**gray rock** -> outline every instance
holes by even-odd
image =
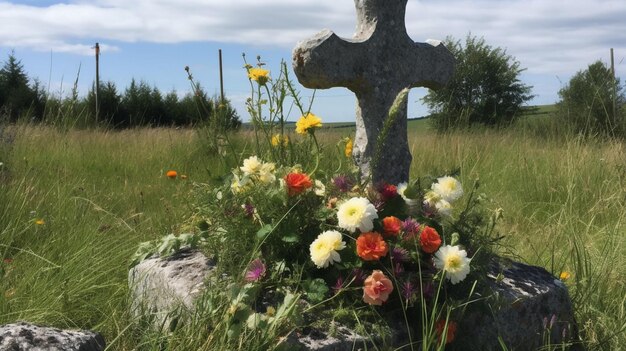
[[[214,268],[215,264],[200,252],[185,250],[166,258],[160,258],[156,257],[147,259],[131,269],[128,277],[131,294],[131,306],[134,316],[148,317],[156,328],[173,328],[178,319],[194,308],[194,301],[204,290],[204,281]]]
[[[308,330],[307,333],[298,333],[294,332],[289,335],[286,341],[289,350],[305,350],[328,351],[351,351],[366,350],[373,347],[369,339],[344,326],[339,326],[335,325],[335,331],[332,335],[315,329]]]
[[[447,83],[454,71],[454,56],[439,42],[416,43],[408,36],[404,22],[407,0],[355,0],[357,15],[357,27],[353,39],[342,39],[329,30],[325,30],[307,40],[299,42],[293,51],[293,67],[298,79],[302,85],[309,88],[326,89],[339,86],[348,88],[355,93],[358,101],[356,113],[356,132],[353,155],[364,177],[371,175],[374,182],[382,180],[392,184],[397,184],[408,180],[411,159],[407,138],[407,101],[401,105],[398,116],[392,125],[383,147],[384,153],[372,171],[372,159],[375,154],[377,138],[381,131],[389,110],[396,97],[403,89],[422,86],[435,89]]]
[[[102,336],[98,333],[82,330],[64,330],[34,325],[23,322],[11,324],[0,326],[0,350],[31,351],[100,351],[105,349],[105,342]]]
[[[464,317],[458,329],[457,341],[453,344],[460,350],[501,350],[498,337],[507,345],[508,349],[520,351],[527,350],[535,350],[545,345],[548,341],[553,344],[570,343],[578,340],[578,330],[567,288],[561,281],[542,268],[508,260],[500,259],[493,262],[488,275],[494,299],[490,299],[491,312],[473,312]],[[579,344],[574,344],[569,350],[583,349]]]

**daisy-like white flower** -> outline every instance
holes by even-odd
[[[448,202],[452,202],[458,199],[463,195],[463,191],[461,183],[455,178],[450,176],[446,176],[437,179],[437,183],[432,183],[431,189],[444,200]]]
[[[264,184],[268,184],[273,183],[276,179],[276,177],[274,173],[275,169],[275,164],[273,163],[263,163],[260,168],[259,170],[258,177],[259,181]]]
[[[447,201],[442,199],[436,203],[435,204],[435,209],[436,207],[438,213],[444,216],[451,216],[452,208],[451,204]]]
[[[370,232],[373,228],[373,220],[379,217],[375,208],[367,198],[359,197],[354,197],[339,205],[337,214],[339,227],[355,233],[357,228],[362,232]]]
[[[435,267],[445,272],[446,278],[450,280],[452,284],[456,284],[465,279],[471,269],[469,265],[471,260],[467,256],[467,251],[459,249],[459,246],[453,246],[447,245],[441,247],[436,253],[434,259]]]
[[[240,168],[244,175],[252,175],[257,173],[261,170],[262,166],[262,165],[261,161],[256,157],[258,156],[252,156],[247,159],[243,161],[243,166],[241,167]]]
[[[415,199],[411,199],[405,196],[405,192],[408,187],[408,183],[404,182],[397,185],[396,188],[397,193],[401,196],[408,206],[412,207],[418,204],[418,201]]]
[[[237,194],[242,192],[246,190],[251,184],[249,177],[245,176],[240,178],[237,174],[233,174],[233,179],[231,183],[231,190],[233,194]]]
[[[342,239],[342,233],[332,230],[330,231],[326,231],[320,234],[310,246],[310,255],[311,259],[318,268],[325,268],[334,263],[335,262],[342,262],[338,252],[346,247],[346,243]]]

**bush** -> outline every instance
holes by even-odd
[[[468,34],[464,44],[449,37],[445,41],[446,46],[456,58],[456,70],[450,82],[443,88],[437,91],[430,90],[423,100],[430,109],[433,116],[432,120],[437,129],[441,131],[456,127],[466,127],[476,124],[491,126],[509,125],[518,115],[523,104],[534,96],[530,94],[531,88],[520,81],[519,76],[524,69],[520,68],[520,64],[513,56],[509,55],[502,48],[494,48],[486,44],[483,38],[478,39]]]
[[[585,135],[626,135],[626,131],[624,119],[624,110],[626,99],[618,78],[614,80],[610,69],[602,61],[596,61],[585,70],[581,70],[574,75],[566,86],[559,91],[560,100],[557,106],[557,118],[561,125],[566,126],[568,130]],[[614,98],[616,107],[614,114],[613,108]]]

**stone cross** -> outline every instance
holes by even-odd
[[[326,89],[333,87],[346,87],[355,93],[358,101],[356,113],[356,132],[353,156],[364,177],[371,176],[374,183],[383,180],[392,185],[407,181],[412,158],[409,150],[407,136],[407,104],[406,99],[401,105],[396,119],[388,133],[388,137],[382,146],[382,155],[375,164],[375,169],[371,169],[372,160],[375,154],[377,139],[394,99],[403,89],[421,86],[436,89],[446,84],[454,72],[454,56],[440,43],[432,40],[427,43],[416,43],[407,35],[405,23],[406,0],[355,0],[357,15],[357,27],[353,39],[342,39],[329,30],[324,30],[308,40],[299,42],[293,52],[293,68],[301,84],[307,88]]]

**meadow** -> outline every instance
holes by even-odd
[[[143,326],[129,314],[127,276],[130,259],[139,243],[182,231],[181,226],[192,212],[194,183],[208,183],[227,171],[216,156],[209,153],[202,133],[189,129],[78,130],[62,131],[50,127],[18,125],[0,128],[0,257],[0,325],[21,320],[64,328],[85,328],[102,332],[110,350],[154,349],[154,340],[143,332]],[[563,272],[570,273],[566,283],[570,290],[583,340],[588,350],[617,350],[626,344],[626,145],[621,141],[569,137],[557,138],[536,137],[523,129],[458,131],[441,135],[429,130],[427,120],[410,121],[410,142],[413,158],[411,174],[442,173],[460,167],[460,180],[467,185],[478,179],[492,209],[504,209],[504,220],[499,229],[504,236],[501,253],[531,264],[543,266],[558,277]],[[353,132],[348,128],[325,128],[320,134],[321,143],[330,145]],[[164,174],[174,169],[185,178],[169,179]]]

